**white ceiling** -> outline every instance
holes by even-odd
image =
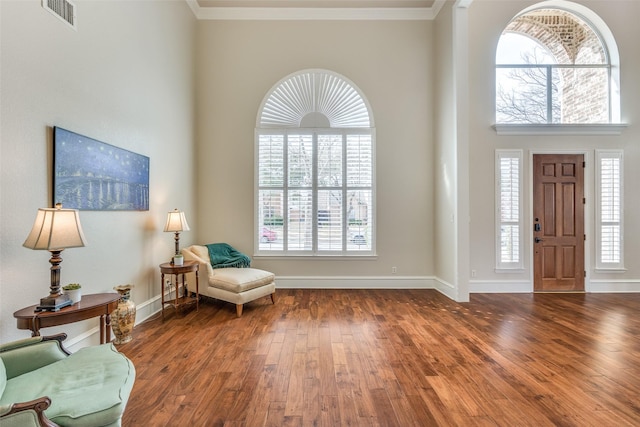
[[[246,20],[427,20],[434,19],[446,0],[186,0],[198,19],[225,20],[241,19]]]

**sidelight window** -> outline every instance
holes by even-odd
[[[496,245],[496,269],[519,269],[523,267],[522,257],[522,150],[496,150],[495,162],[496,166],[496,228],[497,232]]]
[[[623,173],[622,152],[615,150],[611,151],[600,150],[596,151],[597,196],[597,230],[596,234],[597,268],[602,269],[624,269],[623,256],[623,188],[622,181]]]

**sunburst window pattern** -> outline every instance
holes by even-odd
[[[273,90],[263,106],[259,127],[300,127],[315,128],[320,127],[343,128],[367,128],[372,126],[368,109],[360,94],[351,84],[340,77],[325,71],[309,71],[292,76],[283,81]]]

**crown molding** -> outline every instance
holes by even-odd
[[[258,7],[254,8],[244,7],[203,7],[195,0],[185,0],[198,20],[432,20],[436,18],[446,0],[436,0],[431,7],[427,8],[290,8],[284,7],[270,8]]]

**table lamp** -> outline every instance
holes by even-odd
[[[60,254],[65,248],[81,247],[85,246],[85,239],[79,218],[79,212],[75,209],[63,209],[59,202],[55,208],[39,208],[31,231],[22,246],[36,250],[47,250],[51,252],[50,265],[51,275],[50,294],[40,300],[40,304],[35,311],[57,311],[61,308],[73,304],[68,295],[62,293],[60,289],[60,265],[62,261]]]
[[[184,212],[174,209],[174,211],[169,212],[168,215],[164,230],[166,232],[175,232],[175,255],[179,255],[179,235],[181,231],[189,231],[190,229],[185,216]]]

